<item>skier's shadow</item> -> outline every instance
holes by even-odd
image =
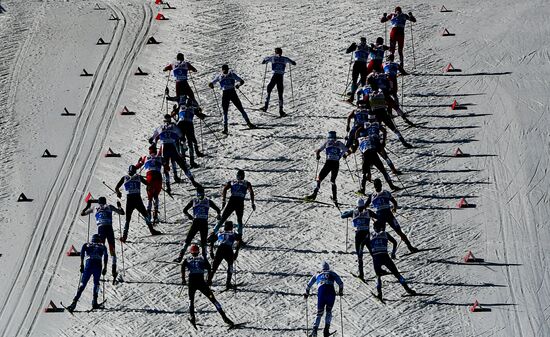
[[[507,72],[488,72],[466,73],[415,73],[412,75],[419,76],[440,76],[444,77],[451,76],[451,77],[458,76],[467,76],[465,77],[472,76],[496,76],[509,75],[513,73],[509,71],[505,71]]]
[[[322,250],[318,251],[309,249],[285,248],[286,247],[268,247],[264,246],[260,247],[259,246],[247,245],[246,248],[250,250],[264,251],[277,252],[290,252],[294,253],[315,254],[330,254],[328,253],[337,254],[345,254],[354,255],[354,252],[334,251]]]
[[[416,127],[420,129],[439,130],[455,130],[472,129],[476,129],[481,127],[476,125],[466,126],[427,126],[419,125]]]
[[[428,300],[420,301],[423,303],[429,305],[449,306],[464,307],[468,307],[472,306],[472,303],[466,303],[448,302],[444,302],[440,301],[437,299],[433,300]],[[517,304],[513,303],[481,303],[482,307],[487,309],[489,310],[478,310],[481,311],[490,311],[491,306],[492,307],[500,307],[513,306],[517,306]]]
[[[272,272],[256,271],[251,271],[241,270],[238,272],[249,273],[255,275],[261,275],[279,277],[311,277],[311,273],[299,273],[276,271]]]
[[[505,285],[501,285],[492,283],[488,283],[470,284],[462,282],[451,283],[441,282],[427,282],[417,281],[411,280],[413,281],[408,281],[408,283],[415,284],[419,284],[435,286],[439,286],[460,287],[483,288],[488,287],[508,287]]]
[[[449,104],[403,104],[403,107],[407,107],[424,108],[438,108],[443,107],[447,108],[451,105]],[[467,106],[473,106],[478,104],[472,103],[461,103],[460,105],[455,108],[456,109],[467,109]]]
[[[454,94],[445,94],[427,93],[418,93],[414,94],[409,94],[406,96],[411,97],[459,97],[474,96],[485,95],[485,93],[474,93]]]

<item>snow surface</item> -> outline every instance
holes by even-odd
[[[276,196],[300,197],[310,192],[316,165],[313,152],[330,129],[342,136],[350,106],[339,101],[348,70],[349,58],[342,50],[365,34],[370,42],[385,32],[378,16],[393,9],[396,3],[349,1],[171,1],[176,10],[161,10],[170,20],[157,22],[153,18],[162,7],[149,0],[101,1],[102,10],[93,10],[94,1],[9,1],[1,1],[7,12],[0,14],[0,135],[4,174],[0,178],[0,335],[5,336],[216,336],[303,336],[305,332],[303,287],[322,259],[327,259],[346,282],[341,315],[337,299],[332,327],[345,336],[550,336],[550,290],[547,258],[550,254],[548,161],[550,156],[549,113],[549,25],[545,24],[550,10],[547,1],[455,1],[444,5],[453,12],[439,13],[442,2],[406,0],[400,4],[405,12],[412,11],[419,21],[414,26],[416,73],[403,79],[405,111],[421,126],[412,129],[397,121],[405,137],[418,147],[409,151],[393,140],[388,145],[393,162],[406,173],[399,180],[408,188],[395,194],[401,206],[397,218],[415,246],[436,249],[399,258],[396,263],[413,288],[435,296],[402,299],[403,289],[388,276],[383,284],[389,303],[381,306],[370,294],[375,282],[365,285],[350,275],[357,267],[351,243],[345,248],[346,224],[332,205],[308,204]],[[78,258],[65,256],[66,250],[87,240],[87,219],[79,216],[85,194],[106,195],[112,204],[116,199],[102,183],[113,186],[138,157],[146,153],[147,139],[163,117],[161,106],[166,77],[160,70],[181,50],[200,72],[193,78],[215,135],[203,125],[204,147],[209,156],[199,161],[202,167],[193,172],[219,205],[221,184],[233,177],[237,168],[245,169],[256,190],[258,210],[252,214],[244,235],[250,245],[242,250],[237,264],[239,292],[223,292],[223,266],[213,283],[217,298],[233,321],[247,323],[239,330],[227,331],[211,304],[202,295],[197,297],[199,332],[186,321],[188,314],[186,288],[180,297],[179,268],[154,261],[171,261],[177,254],[190,222],[180,212],[194,192],[188,181],[174,187],[176,200],[166,199],[166,222],[158,227],[167,234],[153,239],[135,214],[131,227],[130,242],[124,246],[126,282],[115,287],[106,284],[107,310],[74,315],[42,312],[49,300],[71,302],[78,282]],[[222,63],[227,63],[247,81],[241,91],[258,106],[265,67],[259,63],[277,45],[299,64],[292,68],[294,103],[287,74],[285,95],[288,118],[278,120],[274,103],[269,113],[248,110],[252,121],[262,128],[247,131],[238,112],[231,108],[230,137],[222,138],[215,99],[206,85]],[[342,162],[338,183],[340,202],[354,205],[357,182]],[[485,263],[465,266],[461,259],[469,249]],[[410,32],[407,28],[406,69],[413,69]],[[91,283],[77,306],[81,311],[90,308]],[[471,313],[468,306],[476,299],[491,312]],[[329,202],[330,184],[325,180],[318,200]],[[459,198],[464,197],[477,208],[456,209]],[[451,155],[456,146],[472,156],[457,159]],[[108,147],[122,154],[122,158],[103,158]],[[450,62],[463,72],[443,73],[441,69]],[[137,114],[133,117],[118,115],[124,105]],[[30,203],[15,202],[21,192],[34,200]],[[138,66],[151,75],[144,77],[132,76]],[[449,110],[454,98],[467,109]],[[47,159],[39,157],[46,148],[58,157]],[[309,327],[316,308],[309,299]],[[94,45],[99,37],[110,43],[107,47]],[[161,45],[144,44],[153,35]],[[83,68],[95,77],[78,77]],[[65,107],[77,116],[60,116]],[[456,36],[441,37],[444,27]],[[112,13],[122,20],[107,20]],[[348,159],[353,171],[356,159]],[[252,212],[247,203],[245,218]],[[398,255],[407,252],[401,245]]]

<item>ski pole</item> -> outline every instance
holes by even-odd
[[[315,175],[314,179],[316,180],[318,175],[318,171],[320,160],[317,160],[316,169]]]
[[[165,84],[165,89],[164,93],[161,107],[160,111],[162,111],[162,109],[163,109],[167,94],[168,85],[170,77],[170,73],[168,73],[167,77],[166,86]]]
[[[415,56],[414,41],[413,28],[413,24],[412,21],[410,26],[411,34],[412,49],[413,53],[413,61],[414,69],[416,69],[416,61]]]
[[[348,72],[346,80],[346,85],[344,90],[342,94],[342,96],[345,96],[346,94],[347,89],[350,83],[349,84],[349,79],[351,72],[353,61],[353,53],[350,54],[350,59],[349,63]]]
[[[350,174],[352,175],[353,182],[355,183],[355,175],[351,170],[349,164],[347,160],[347,158],[345,158],[346,165]]]
[[[216,103],[217,108],[220,115],[221,116],[223,116],[222,112],[220,108],[218,100],[217,95],[214,88],[212,88],[213,93]]]
[[[290,63],[289,66],[289,74],[291,87],[291,91],[292,103],[294,109],[294,93],[293,88],[292,71],[291,72],[292,67]]]
[[[235,259],[233,264],[234,268],[234,277],[235,281],[233,282],[235,282],[234,287],[234,292],[236,295],[237,289],[237,263]]]
[[[349,218],[346,218],[346,254],[348,251],[348,240],[349,224]]]
[[[252,105],[254,105],[248,98],[240,89],[241,88],[237,88],[237,89],[248,102]]]
[[[402,75],[401,78],[401,88],[400,86],[401,94],[401,101],[398,105],[404,113],[404,80]]]
[[[254,212],[254,210],[252,210],[252,211],[247,218],[243,226],[243,229],[244,227],[248,222],[251,216]]]
[[[189,75],[189,76],[191,80],[193,87],[195,91],[195,94],[197,98],[197,101],[200,107],[201,104],[199,94],[196,88],[194,80],[190,72]]]
[[[103,277],[102,282],[102,302],[105,302],[105,277]]]
[[[163,189],[163,203],[164,215],[164,219],[165,223],[167,221],[166,210],[166,191],[167,190]]]
[[[341,325],[341,333],[342,337],[344,337],[344,331],[343,318],[342,301],[342,296],[340,296],[340,309]]]
[[[204,154],[204,150],[203,135],[203,121],[201,118],[200,123],[200,138],[201,146],[201,150]]]
[[[102,181],[102,184],[108,188],[111,192],[116,194],[115,190],[111,187],[104,182],[106,181]]]
[[[308,314],[308,298],[306,295],[305,300],[305,308],[306,324],[306,336],[309,336],[309,332],[308,323],[309,319]]]
[[[125,268],[124,251],[124,243],[121,242],[121,248],[122,266],[122,272],[124,279],[125,277]],[[121,237],[122,235],[122,230],[121,219],[120,214],[118,214],[119,230]]]
[[[263,94],[265,86],[265,82],[268,69],[268,63],[265,64],[265,69],[264,74],[262,87],[261,92],[260,104],[262,104],[263,98]]]
[[[87,243],[91,242],[90,241],[90,228],[91,214],[88,214],[87,232],[87,238],[88,236]]]

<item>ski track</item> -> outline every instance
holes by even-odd
[[[194,192],[189,182],[174,186],[175,200],[161,200],[161,230],[167,234],[153,239],[135,214],[130,228],[129,243],[124,246],[125,283],[106,287],[108,301],[106,310],[73,316],[38,313],[50,298],[68,301],[74,295],[77,263],[62,254],[69,245],[86,241],[86,229],[77,213],[88,190],[95,196],[110,193],[100,182],[113,186],[129,165],[146,152],[147,139],[166,111],[159,109],[166,78],[159,70],[180,51],[200,70],[193,78],[206,113],[209,127],[203,126],[204,147],[209,156],[198,160],[202,167],[192,171],[219,205],[221,184],[233,177],[237,168],[245,169],[255,189],[258,208],[245,229],[246,247],[242,249],[237,267],[238,292],[222,292],[225,268],[223,263],[214,280],[215,295],[234,322],[247,322],[241,329],[226,332],[226,336],[300,336],[305,334],[303,289],[309,277],[325,258],[344,279],[346,295],[334,304],[332,329],[341,334],[339,304],[343,300],[344,336],[548,336],[548,269],[545,262],[547,231],[541,231],[548,209],[532,215],[525,210],[548,204],[547,180],[548,155],[531,162],[537,142],[547,143],[549,133],[537,127],[547,122],[548,99],[539,101],[507,95],[523,84],[521,72],[497,74],[516,62],[548,62],[548,51],[522,48],[509,55],[490,52],[507,33],[474,36],[476,27],[468,24],[475,15],[489,17],[490,4],[452,8],[453,13],[438,13],[440,4],[427,5],[407,1],[401,5],[415,13],[419,21],[415,26],[416,75],[404,78],[404,109],[420,127],[412,129],[395,119],[405,138],[418,147],[407,151],[389,134],[389,156],[404,173],[397,182],[407,188],[395,194],[401,207],[396,216],[413,244],[421,248],[441,248],[399,258],[396,265],[417,291],[436,294],[431,297],[401,298],[402,288],[388,276],[384,280],[384,292],[389,301],[384,306],[371,296],[375,282],[362,283],[349,273],[356,272],[352,229],[345,248],[345,224],[335,207],[276,197],[285,196],[300,197],[310,192],[316,163],[312,152],[323,140],[328,130],[335,129],[342,138],[346,114],[352,109],[331,92],[342,92],[350,59],[341,51],[363,34],[370,40],[385,33],[377,15],[392,8],[387,4],[366,5],[358,1],[316,4],[287,1],[252,4],[244,0],[225,0],[215,3],[173,1],[176,10],[163,10],[169,21],[151,21],[161,6],[143,5],[143,1],[131,0],[126,7],[110,0],[104,4],[121,16],[108,50],[95,75],[92,85],[78,117],[71,144],[42,209],[22,263],[0,313],[2,335],[110,335],[213,336],[226,329],[212,306],[201,294],[196,300],[198,332],[187,321],[187,288],[179,298],[179,267],[153,261],[174,259],[190,223],[180,212]],[[261,127],[257,130],[245,130],[240,114],[230,107],[230,137],[220,136],[220,119],[212,91],[205,85],[225,61],[247,82],[241,90],[254,104],[239,95],[245,107],[258,107],[265,67],[259,61],[276,46],[282,46],[285,54],[299,63],[291,69],[295,101],[291,102],[290,73],[286,76],[285,105],[289,118],[276,119],[276,92],[269,113],[247,110],[252,121]],[[340,203],[355,204],[357,183],[343,162],[338,179]],[[455,265],[469,249],[495,265]],[[477,298],[492,309],[492,313],[470,314],[467,307]],[[528,109],[534,116],[518,122],[513,113],[495,116],[496,111]],[[102,159],[100,155],[109,146],[124,155],[118,159]],[[450,61],[464,72],[442,76],[441,69]],[[318,200],[329,203],[330,182],[323,183]],[[518,134],[527,154],[518,157],[512,138]],[[464,196],[478,208],[459,210],[455,205]],[[79,310],[90,305],[91,283],[79,302]],[[412,68],[410,32],[407,28],[406,66]],[[137,114],[131,118],[115,115],[125,105]],[[457,145],[472,157],[458,158],[450,156]],[[490,17],[482,25],[506,25],[508,21]],[[442,40],[438,33],[445,27],[458,36]],[[454,97],[468,110],[449,111]],[[138,66],[151,75],[145,77],[129,77]],[[313,296],[309,301],[309,327],[315,312]],[[532,89],[542,94],[547,82],[535,82]],[[147,37],[154,36],[162,44],[144,46]],[[370,257],[364,257],[366,272],[370,276]],[[349,166],[356,171],[355,159],[349,157]],[[247,203],[244,218],[252,211]],[[481,65],[474,62],[488,54]],[[537,38],[542,39],[546,32],[538,31]],[[524,266],[529,255],[535,261]],[[398,255],[407,251],[401,244]],[[62,322],[56,329],[51,322]]]

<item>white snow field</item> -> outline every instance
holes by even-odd
[[[340,336],[550,336],[550,291],[548,261],[550,251],[548,166],[550,154],[549,65],[550,7],[546,1],[415,1],[392,2],[280,0],[169,1],[175,9],[165,9],[151,0],[101,1],[97,11],[95,0],[27,1],[1,1],[6,13],[0,13],[0,144],[3,174],[0,179],[0,336],[304,336],[306,332],[304,287],[324,258],[344,278],[345,296],[336,299],[332,328]],[[71,303],[79,280],[78,258],[65,256],[71,244],[78,248],[87,240],[87,217],[79,217],[86,195],[105,196],[112,205],[117,199],[101,182],[113,187],[139,157],[147,153],[147,141],[167,110],[161,106],[167,75],[160,70],[180,52],[199,70],[193,78],[207,118],[201,133],[207,155],[192,172],[219,206],[222,185],[242,167],[255,188],[258,209],[251,215],[243,236],[248,245],[240,251],[237,267],[238,292],[223,292],[225,264],[215,277],[213,291],[230,318],[243,326],[229,332],[212,305],[202,294],[196,300],[198,331],[188,321],[187,288],[182,291],[178,265],[158,262],[176,258],[190,223],[181,210],[195,192],[188,180],[173,186],[175,200],[161,200],[162,222],[157,228],[166,234],[151,238],[143,221],[134,213],[128,243],[124,245],[124,282],[116,286],[105,283],[106,309],[91,312],[91,280],[74,313],[44,313],[49,301]],[[418,18],[413,27],[416,64],[414,68],[410,27],[406,32],[406,68],[414,74],[403,78],[404,109],[419,127],[409,128],[397,117],[398,127],[415,148],[406,149],[390,135],[390,157],[404,173],[395,183],[407,187],[395,194],[400,206],[396,216],[414,245],[426,250],[410,256],[401,244],[396,264],[415,290],[432,296],[402,297],[403,290],[391,276],[384,277],[385,306],[370,294],[376,288],[372,277],[366,284],[351,275],[357,270],[352,228],[346,243],[346,224],[330,201],[330,181],[323,181],[317,204],[297,200],[310,192],[317,164],[313,153],[331,129],[344,136],[345,118],[352,107],[340,101],[348,70],[349,56],[343,50],[364,35],[370,42],[385,34],[379,16],[398,5]],[[257,130],[247,130],[239,113],[230,107],[230,136],[223,136],[215,99],[207,84],[223,63],[228,63],[246,82],[239,97],[245,106],[258,108],[265,68],[260,61],[278,46],[298,64],[285,79],[286,118],[277,118],[275,91],[269,113],[247,110]],[[338,182],[342,210],[356,204],[357,179],[342,160]],[[316,308],[314,295],[308,299],[309,328]],[[469,250],[484,263],[464,263],[463,258]],[[456,205],[463,196],[476,207],[460,209]],[[366,275],[373,277],[370,257],[364,256]],[[104,158],[108,147],[121,154],[121,158]],[[471,156],[456,158],[452,152],[458,147]],[[476,299],[486,311],[469,312]],[[33,202],[16,202],[22,191]],[[449,63],[462,72],[443,73]],[[121,247],[117,241],[118,267],[122,269]],[[119,115],[126,105],[136,116]],[[58,157],[41,158],[45,148]],[[150,75],[133,76],[138,66]],[[451,110],[450,105],[456,99],[463,109]],[[347,159],[354,172],[359,158]],[[154,20],[160,10],[169,20]],[[445,27],[455,36],[440,36]],[[152,35],[160,44],[145,44]],[[245,220],[253,209],[246,202]],[[94,76],[80,77],[83,68]],[[100,37],[110,44],[95,45]],[[73,116],[62,116],[65,107]],[[113,224],[118,237],[118,218]],[[439,12],[443,4],[450,12]]]

